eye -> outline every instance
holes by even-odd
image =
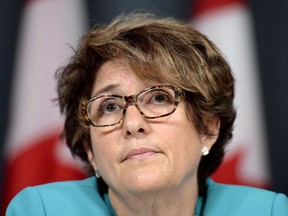
[[[162,103],[166,101],[167,100],[167,96],[162,94],[157,94],[159,95],[155,95],[154,98],[155,102],[160,103]]]
[[[103,115],[107,115],[112,114],[122,109],[123,106],[122,105],[120,102],[114,99],[107,99],[101,103],[99,107],[99,112]]]
[[[104,109],[106,110],[104,111],[111,112],[112,112],[116,110],[117,109],[117,105],[115,104],[109,104],[107,105],[106,105]]]
[[[156,91],[151,91],[150,94],[151,94],[150,97],[150,103],[159,104],[164,104],[171,103],[173,102],[173,98],[169,93],[164,90],[154,90]]]

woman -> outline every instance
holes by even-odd
[[[288,215],[288,201],[285,195],[258,189],[239,186],[220,185],[208,178],[221,164],[224,154],[224,147],[232,136],[232,128],[236,113],[233,106],[234,88],[234,80],[229,66],[217,48],[207,38],[184,23],[170,18],[158,18],[145,14],[131,14],[116,18],[111,24],[93,29],[84,35],[70,63],[58,71],[58,96],[61,112],[66,116],[65,123],[64,136],[72,153],[87,163],[88,169],[96,175],[83,181],[74,181],[49,184],[26,189],[16,196],[8,208],[7,215],[86,215],[166,215],[230,215],[252,216],[259,215]]]

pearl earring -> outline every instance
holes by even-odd
[[[98,179],[99,178],[101,177],[100,173],[98,169],[96,169],[95,171],[95,175]]]
[[[206,146],[204,146],[201,151],[203,156],[205,156],[209,154],[209,148]]]

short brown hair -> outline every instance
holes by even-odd
[[[93,84],[98,70],[107,60],[118,61],[128,67],[143,80],[149,80],[176,85],[187,91],[187,112],[199,132],[209,134],[203,123],[203,119],[213,116],[218,116],[221,123],[218,139],[210,150],[210,154],[202,158],[198,170],[198,180],[200,195],[203,191],[205,181],[219,166],[223,159],[225,146],[232,136],[232,128],[236,113],[233,106],[234,90],[234,79],[229,66],[218,48],[205,36],[194,29],[188,23],[172,18],[159,18],[149,14],[134,13],[120,16],[107,25],[96,26],[86,33],[81,39],[70,62],[57,71],[58,85],[58,100],[60,105],[61,113],[65,115],[65,125],[63,135],[73,155],[78,156],[89,165],[85,145],[91,145],[90,137],[87,123],[80,113],[80,105],[82,101],[90,98]],[[191,108],[195,112],[190,112]]]

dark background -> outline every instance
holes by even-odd
[[[252,13],[256,35],[256,43],[260,68],[260,75],[262,88],[261,90],[264,100],[264,109],[268,140],[268,148],[269,162],[271,170],[271,189],[280,192],[288,193],[288,140],[287,136],[288,132],[288,68],[288,0],[248,0],[247,4]],[[9,123],[9,105],[11,86],[11,82],[13,78],[13,69],[15,50],[17,44],[17,40],[18,29],[24,2],[20,0],[0,0],[0,105],[0,173],[1,175],[0,182],[3,178],[3,170],[4,158],[3,149],[7,127]],[[144,9],[158,13],[162,15],[168,15],[188,20],[192,16],[191,12],[195,3],[191,0],[145,0],[141,1],[129,0],[85,0],[87,3],[87,12],[89,13],[90,25],[97,23],[104,23],[109,21],[121,12],[132,11],[136,9]]]

